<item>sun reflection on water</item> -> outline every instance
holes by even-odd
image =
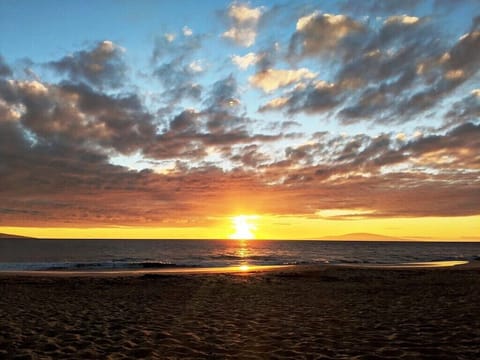
[[[234,252],[234,256],[240,261],[239,269],[242,271],[248,271],[250,267],[249,266],[248,259],[251,255],[251,250],[249,246],[248,245],[248,241],[246,240],[239,240],[236,244],[236,248]]]

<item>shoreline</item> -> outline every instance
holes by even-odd
[[[29,277],[135,277],[147,275],[212,275],[231,274],[244,275],[277,272],[300,272],[325,271],[329,269],[376,270],[388,271],[389,270],[437,270],[441,269],[470,270],[480,269],[480,261],[473,261],[459,260],[457,261],[443,261],[419,262],[392,264],[330,264],[286,265],[246,265],[215,267],[195,267],[139,269],[111,270],[80,270],[76,271],[64,270],[38,270],[16,271],[0,271],[0,277],[20,277],[24,276]]]

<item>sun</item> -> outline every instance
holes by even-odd
[[[255,216],[238,215],[232,218],[232,221],[236,232],[230,235],[230,239],[241,240],[246,240],[255,239],[255,235],[253,231],[256,227],[249,221],[255,218]]]

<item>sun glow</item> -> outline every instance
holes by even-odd
[[[255,235],[253,231],[257,228],[250,221],[257,217],[253,216],[239,215],[241,216],[236,216],[232,218],[232,220],[235,231],[231,236],[230,234],[230,239],[241,240],[247,240],[254,239]]]

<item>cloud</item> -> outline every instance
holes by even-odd
[[[238,105],[239,91],[238,84],[232,73],[226,77],[215,82],[211,87],[208,98],[205,101],[211,110],[224,109],[236,110],[236,106]]]
[[[0,53],[0,77],[3,77],[12,76],[12,71],[8,65],[6,63],[4,59]]]
[[[224,152],[238,167],[233,171],[225,171],[214,166],[198,166],[191,162],[179,163],[168,173],[158,174],[152,171],[132,171],[108,164],[108,155],[99,148],[61,140],[65,133],[48,133],[35,139],[25,129],[35,132],[28,123],[0,121],[0,191],[2,195],[0,224],[30,226],[48,223],[52,226],[102,226],[110,224],[189,226],[203,224],[205,211],[211,216],[221,216],[230,212],[232,203],[259,213],[292,214],[314,216],[317,211],[363,209],[362,217],[459,216],[478,214],[480,190],[476,181],[479,173],[480,125],[469,123],[458,126],[444,134],[432,134],[398,142],[388,133],[374,138],[367,135],[333,137],[326,133],[315,135],[309,143],[285,149],[284,157],[275,162],[261,148],[269,136],[250,134],[235,127],[214,133],[203,131],[206,119],[200,111],[187,110],[172,118],[169,131],[156,135],[156,142],[150,142],[152,157],[162,159],[160,152],[162,146],[166,159],[178,159],[177,154],[204,159],[206,146],[237,145]],[[212,88],[210,104],[221,107],[220,90],[230,87],[232,96],[236,88],[229,78]],[[17,85],[17,92],[31,92],[30,96],[42,96],[42,87],[32,84]],[[91,94],[94,98],[82,100],[91,111],[99,111],[108,105]],[[394,167],[406,163],[412,164],[406,171]],[[3,82],[2,97],[10,97]],[[55,91],[55,87],[45,85],[48,94]]]
[[[53,61],[47,64],[59,73],[68,75],[70,80],[76,82],[85,81],[94,86],[102,88],[106,87],[117,88],[123,85],[127,68],[123,58],[123,49],[110,41],[107,40],[99,42],[92,48],[75,52],[57,61]]]
[[[461,77],[470,75],[478,71],[478,64],[480,61],[480,24],[477,25],[474,18],[474,24],[471,31],[463,35],[448,53],[447,53],[440,59],[447,72],[452,71],[458,72],[459,71],[463,73]]]
[[[253,169],[257,168],[263,164],[264,164],[270,160],[269,156],[261,152],[258,145],[254,144],[250,144],[239,149],[230,158],[231,161],[241,163],[242,167],[253,168]]]
[[[236,65],[239,69],[244,70],[248,69],[250,66],[255,65],[261,60],[261,56],[258,55],[252,52],[249,53],[243,56],[234,55],[231,57],[232,61],[232,63]]]
[[[472,89],[471,95],[475,97],[476,98],[480,98],[480,89],[474,89],[473,91]]]
[[[460,37],[455,45],[432,62],[427,70],[427,74],[436,74],[435,78],[427,88],[414,93],[400,102],[399,107],[407,109],[407,115],[412,115],[430,108],[461,85],[473,78],[478,74],[480,59],[480,30],[477,30],[478,25],[475,25],[475,18],[474,23],[470,32]]]
[[[314,78],[318,75],[305,68],[301,68],[296,70],[274,69],[269,69],[255,74],[249,78],[249,83],[254,86],[261,89],[265,92],[269,93],[278,89],[284,87],[297,83],[303,80],[309,80]]]
[[[418,64],[426,62],[433,57],[438,56],[443,49],[438,42],[438,33],[426,23],[420,20],[403,22],[403,18],[412,18],[408,16],[397,16],[386,20],[377,32],[370,32],[357,47],[358,55],[344,63],[337,76],[339,81],[350,87],[362,86],[369,82],[375,83],[397,77],[407,72],[416,73]]]
[[[109,184],[111,186],[122,172],[108,165],[104,156],[89,150],[80,149],[70,145],[57,142],[53,143],[44,141],[32,142],[18,123],[0,123],[0,156],[2,160],[0,181],[2,189],[2,202],[0,206],[1,224],[16,224],[29,227],[33,224],[44,224],[46,220],[53,225],[61,223],[66,224],[91,222],[95,221],[95,216],[100,214],[98,210],[91,206],[90,194],[101,195],[100,190]],[[116,217],[115,212],[110,215]]]
[[[286,110],[290,116],[301,112],[311,113],[337,109],[338,119],[341,124],[351,124],[361,121],[371,121],[384,124],[411,121],[419,114],[429,111],[453,91],[476,76],[480,60],[478,52],[480,35],[475,17],[469,32],[459,38],[453,46],[441,29],[441,23],[431,18],[399,13],[362,22],[343,14],[335,15],[315,11],[298,19],[295,32],[291,37],[287,59],[295,62],[307,58],[315,58],[330,69],[327,84],[335,84],[329,87],[303,83],[293,90],[283,93],[259,107],[259,111]],[[268,92],[291,84],[285,75],[277,84],[267,71],[272,71],[271,67],[260,68],[250,79],[251,84]],[[412,2],[408,7],[415,8],[417,2]]]
[[[182,28],[182,32],[184,36],[192,36],[193,34],[193,33],[192,29],[187,26],[185,26]]]
[[[409,158],[419,162],[424,166],[426,165],[435,168],[448,168],[452,170],[460,172],[464,169],[473,169],[480,170],[480,166],[477,155],[480,149],[480,124],[476,125],[468,122],[454,128],[444,135],[434,135],[423,137],[408,143],[398,150],[405,155],[408,154]]]
[[[247,4],[237,3],[235,2],[230,5],[227,15],[231,25],[230,29],[223,33],[223,37],[230,40],[243,47],[249,47],[254,44],[257,36],[257,27],[263,12],[263,7],[252,8]]]
[[[447,43],[439,40],[439,30],[425,19],[404,15],[387,18],[378,32],[372,35],[362,48],[361,55],[346,63],[338,72],[337,81],[350,96],[351,101],[346,103],[339,114],[342,123],[349,124],[364,120],[375,121],[381,123],[392,123],[413,120],[417,114],[428,110],[459,86],[473,77],[477,71],[473,64],[478,61],[475,49],[477,38],[473,33],[468,33],[448,50]]]
[[[364,135],[331,137],[325,134],[314,140],[296,147],[286,149],[286,159],[263,167],[263,175],[276,185],[277,196],[282,197],[282,191],[287,191],[297,199],[291,204],[301,204],[300,208],[291,211],[306,212],[310,209],[365,209],[364,217],[459,216],[479,214],[480,208],[474,199],[480,195],[480,189],[473,179],[479,174],[480,168],[477,155],[480,148],[480,126],[468,123],[459,126],[442,135],[436,134],[412,138],[409,142],[394,140],[392,134],[385,134],[375,137]]]
[[[143,78],[156,100],[152,102],[141,95],[140,87],[118,86],[120,80],[130,85],[122,49],[107,40],[47,64],[62,76],[45,77],[40,64],[24,60],[25,67],[35,72],[14,72],[0,57],[0,225],[90,226],[94,225],[189,226],[208,223],[204,214],[214,217],[232,213],[232,204],[255,213],[317,217],[320,213],[355,218],[480,215],[480,158],[480,92],[477,85],[480,41],[478,16],[465,28],[467,33],[452,40],[444,17],[419,17],[417,2],[343,2],[350,12],[334,15],[313,11],[297,20],[292,34],[272,35],[271,45],[228,58],[219,66],[228,65],[235,70],[254,70],[247,83],[263,92],[259,112],[282,111],[284,116],[262,113],[257,120],[251,112],[244,73],[229,73],[228,67],[215,74],[201,51],[211,49],[210,38],[192,32],[188,26],[177,30],[176,37],[156,37],[148,74],[153,78],[153,85]],[[266,26],[264,9],[234,2],[228,9],[229,28],[223,36],[244,46],[254,46],[259,25]],[[300,114],[318,114],[327,112],[328,116],[312,117],[316,122],[328,118],[329,126],[354,124],[362,120],[389,126],[353,126],[338,134],[313,129]],[[112,164],[120,154],[141,159],[129,158],[128,166],[149,168],[140,172]],[[378,17],[361,18],[353,9],[372,9]]]
[[[252,154],[244,154],[241,161],[252,162],[261,155],[255,155],[250,144],[279,140],[278,136],[251,134],[246,128],[246,121],[229,102],[239,94],[234,77],[226,77],[212,86],[206,106],[201,112],[191,109],[183,111],[171,119],[169,129],[158,134],[152,118],[135,95],[107,95],[84,84],[49,84],[36,81],[0,80],[0,111],[22,110],[15,118],[0,116],[0,191],[2,195],[0,224],[24,226],[40,225],[48,222],[49,226],[86,226],[115,224],[189,226],[204,222],[205,204],[209,203],[209,214],[216,216],[225,215],[232,200],[229,194],[244,195],[253,189],[265,187],[258,180],[247,174],[227,173],[213,166],[203,166],[189,162],[194,159],[201,160],[205,158],[209,147],[228,147],[242,143]],[[169,174],[156,174],[152,170],[130,171],[123,167],[109,164],[109,156],[116,151],[124,153],[139,152],[153,159],[187,159],[186,166],[179,163]],[[224,120],[208,131],[209,122],[218,117]]]
[[[259,108],[259,112],[285,110],[290,114],[294,114],[302,112],[309,113],[323,112],[331,109],[338,105],[341,101],[341,95],[342,91],[338,85],[319,80],[305,84],[301,84],[290,91],[277,98],[271,100]]]
[[[164,36],[165,40],[170,43],[174,41],[176,37],[176,35],[172,33],[165,33]]]
[[[199,35],[193,35],[177,39],[177,41],[170,41],[164,36],[159,36],[155,38],[154,42],[154,46],[151,57],[151,61],[154,65],[161,61],[163,61],[166,59],[182,59],[190,57],[195,52],[201,48],[202,44],[203,36]]]
[[[20,106],[18,106],[9,104],[2,99],[0,99],[0,122],[3,121],[16,121],[20,119],[22,115],[21,112],[24,109]]]
[[[205,101],[206,108],[202,110],[202,114],[206,120],[206,127],[210,133],[219,135],[220,134],[231,133],[238,134],[238,130],[243,134],[249,118],[244,117],[241,113],[241,106],[239,90],[237,82],[234,76],[231,73],[230,75],[215,82],[212,86],[208,97]]]
[[[452,129],[444,135],[434,134],[426,136],[415,137],[405,142],[405,136],[398,142],[393,140],[391,134],[384,134],[373,139],[365,136],[355,138],[347,141],[336,160],[342,162],[342,166],[336,169],[345,169],[345,164],[350,171],[357,167],[376,172],[394,165],[407,164],[412,171],[417,167],[423,167],[434,169],[450,170],[450,175],[455,174],[461,178],[464,169],[480,170],[480,165],[475,155],[480,148],[480,126],[472,123],[464,123]]]
[[[281,136],[252,133],[249,127],[251,120],[243,114],[238,86],[234,77],[231,75],[214,83],[204,101],[204,109],[186,109],[169,119],[167,128],[162,132],[158,127],[156,118],[145,108],[138,94],[128,94],[108,95],[84,84],[49,84],[36,81],[4,80],[0,81],[0,112],[4,120],[17,122],[31,134],[30,136],[38,142],[65,144],[84,150],[94,148],[100,154],[122,153],[127,155],[137,153],[151,159],[171,159],[180,158],[199,161],[208,155],[208,147],[276,141]]]
[[[200,100],[203,90],[203,86],[195,80],[205,70],[200,60],[194,58],[197,51],[201,48],[202,40],[202,36],[194,34],[181,38],[174,42],[162,37],[156,38],[151,58],[154,69],[152,75],[160,82],[163,87],[162,100],[169,108],[180,99],[187,98],[195,100]]]
[[[422,4],[422,1],[418,0],[391,0],[387,1],[367,0],[360,1],[352,0],[345,0],[340,3],[340,8],[345,11],[353,15],[366,15],[377,14],[381,15],[394,13],[399,14],[407,12],[408,13],[414,11],[418,6]]]
[[[384,22],[385,25],[412,25],[417,23],[421,20],[418,17],[405,15],[395,15],[387,18]]]
[[[31,81],[10,80],[0,83],[0,97],[10,110],[15,112],[17,120],[36,137],[41,141],[48,141],[65,142],[86,148],[96,146],[126,154],[139,150],[143,144],[153,138],[156,131],[152,116],[145,111],[138,96],[134,94],[111,96],[96,91],[92,88],[84,84],[68,84],[54,85],[39,82],[35,80]]]
[[[175,116],[170,123],[170,127],[171,131],[178,133],[179,132],[195,132],[198,128],[196,122],[200,114],[193,109],[188,109]]]
[[[181,61],[174,61],[161,64],[154,70],[153,75],[160,81],[164,88],[164,96],[171,101],[176,101],[180,98],[184,98],[186,97],[199,100],[203,89],[201,85],[193,81],[197,73],[202,72],[202,68],[197,66],[199,65],[194,62],[186,64]]]
[[[232,74],[213,83],[203,103],[204,107],[198,110],[192,109],[185,110],[172,118],[169,123],[169,129],[165,132],[156,135],[155,140],[144,147],[143,151],[146,156],[157,159],[183,158],[191,160],[200,161],[208,156],[208,151],[218,147],[230,147],[240,144],[251,144],[257,142],[273,142],[281,139],[282,135],[270,135],[253,133],[249,128],[253,120],[243,114],[238,85]]]
[[[343,40],[354,34],[361,33],[365,30],[364,25],[343,14],[335,15],[326,13],[324,14],[316,11],[308,15],[299,18],[296,25],[296,32],[292,35],[290,43],[290,55],[300,56],[323,55],[333,56],[333,54],[337,49]]]
[[[287,105],[289,101],[289,97],[280,97],[272,99],[265,104],[260,107],[258,110],[262,112],[267,111],[279,110],[283,108]]]

